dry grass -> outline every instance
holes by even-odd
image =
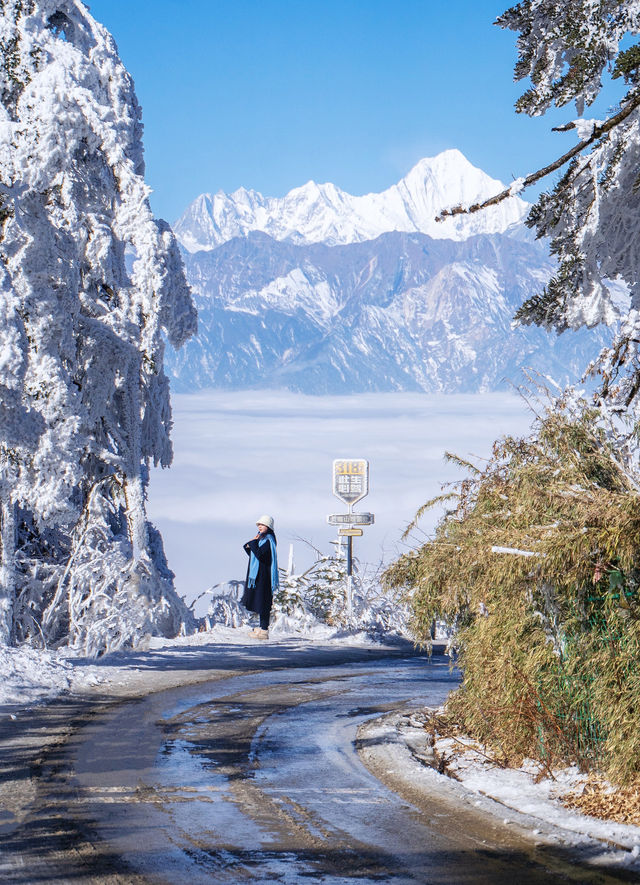
[[[640,781],[625,787],[616,788],[600,774],[591,773],[580,788],[563,796],[560,800],[565,807],[599,819],[640,826]],[[425,713],[425,729],[430,735],[430,743],[434,751],[434,767],[451,777],[456,774],[448,768],[452,758],[459,755],[475,754],[494,766],[502,768],[508,767],[502,758],[493,754],[489,748],[481,746],[465,735],[448,711],[435,711],[427,709]],[[437,741],[443,738],[453,743],[448,747],[450,757],[437,750]],[[546,776],[554,777],[552,772],[541,767],[536,782]]]
[[[481,469],[474,468],[449,496],[455,508],[441,521],[432,540],[396,561],[384,574],[387,585],[404,589],[412,603],[416,635],[428,643],[431,620],[442,617],[456,626],[464,682],[449,702],[450,714],[466,732],[488,746],[508,765],[530,756],[549,769],[557,764],[577,763],[586,770],[601,767],[615,783],[630,784],[640,775],[640,603],[640,496],[625,437],[606,423],[599,413],[584,402],[555,401],[527,439],[507,438],[496,442],[491,460]],[[534,555],[493,552],[493,548],[517,549]]]
[[[591,775],[580,793],[571,793],[562,798],[562,802],[565,807],[575,809],[584,814],[601,819],[640,826],[640,784],[631,785],[626,787],[613,790],[610,784],[598,775]]]

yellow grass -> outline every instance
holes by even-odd
[[[456,627],[463,682],[448,704],[451,713],[469,733],[513,761],[528,755],[547,765],[576,761],[586,769],[599,768],[620,784],[634,783],[640,776],[640,571],[640,493],[620,429],[614,434],[595,409],[582,402],[556,401],[538,420],[530,438],[498,440],[488,463],[457,484],[452,511],[440,523],[433,538],[417,550],[402,556],[384,573],[387,586],[401,588],[412,602],[415,634],[427,643],[433,617],[444,618]],[[510,548],[535,555],[492,552],[492,548]]]

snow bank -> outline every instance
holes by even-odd
[[[375,574],[372,579],[354,577],[352,614],[348,617],[345,604],[344,576],[345,561],[339,557],[321,557],[305,574],[299,576],[284,574],[280,589],[274,599],[269,633],[272,638],[298,637],[307,639],[351,642],[355,640],[385,642],[394,637],[410,638],[408,625],[409,617],[408,607],[379,588]],[[238,629],[257,625],[259,617],[247,611],[240,601],[243,590],[243,582],[231,582],[215,586],[204,592],[198,599],[209,596],[211,601],[202,623],[207,632],[214,632],[219,627]]]
[[[4,707],[13,705],[28,706],[46,701],[62,693],[78,689],[83,686],[94,686],[104,681],[106,677],[97,667],[89,666],[75,669],[71,659],[58,652],[50,652],[23,646],[18,648],[0,647],[0,710]]]
[[[520,768],[503,768],[485,755],[481,746],[469,739],[461,737],[438,737],[434,744],[430,733],[425,730],[426,715],[418,711],[395,716],[393,720],[398,737],[411,751],[413,762],[404,761],[405,771],[418,764],[431,766],[440,762],[449,777],[460,783],[465,790],[478,795],[476,805],[501,816],[504,824],[522,824],[542,840],[561,841],[584,851],[596,865],[619,865],[640,872],[640,827],[594,818],[564,807],[561,799],[571,793],[580,793],[587,780],[587,775],[574,766],[555,770],[548,776],[541,776],[541,766],[532,760],[525,760]],[[498,807],[488,808],[483,804],[484,797],[498,803]],[[528,817],[524,823],[519,817],[523,815]]]

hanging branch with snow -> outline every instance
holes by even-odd
[[[588,147],[622,122],[635,110],[640,106],[640,93],[631,96],[623,109],[606,121],[577,119],[570,122],[562,127],[554,127],[552,131],[566,132],[575,129],[579,137],[585,132],[583,140],[553,162],[526,176],[517,179],[507,188],[482,202],[466,206],[460,205],[442,210],[434,220],[441,222],[450,217],[466,214],[473,214],[500,203],[516,195],[564,166]]]
[[[592,369],[602,375],[602,396],[615,408],[623,410],[633,405],[640,391],[640,288],[640,254],[636,246],[640,225],[640,43],[621,49],[621,44],[640,32],[640,2],[574,0],[565,4],[552,0],[525,0],[498,17],[497,25],[519,33],[515,79],[530,78],[531,85],[516,103],[516,111],[535,116],[543,114],[553,105],[560,107],[574,101],[580,118],[567,123],[560,131],[576,130],[580,142],[554,162],[524,178],[482,204],[445,210],[441,217],[477,211],[500,202],[569,163],[563,176],[549,193],[543,193],[527,218],[527,225],[536,229],[538,236],[551,238],[551,251],[558,257],[558,269],[542,293],[527,300],[516,314],[517,321],[559,331],[621,320],[613,345],[602,352]],[[602,77],[609,70],[613,79],[623,79],[628,87],[617,111],[604,121],[583,119],[584,108],[592,104],[602,89]],[[621,307],[607,283],[618,280],[629,293],[628,306]]]
[[[196,317],[175,239],[167,225],[152,218],[145,184],[140,113],[131,78],[120,61],[114,41],[79,0],[5,0],[0,15],[0,203],[1,243],[0,318],[7,321],[0,333],[0,395],[12,418],[0,430],[0,500],[1,538],[0,641],[25,640],[40,634],[51,644],[68,643],[92,653],[135,643],[145,632],[175,632],[189,613],[174,591],[159,535],[145,520],[145,490],[151,463],[166,466],[171,462],[169,385],[163,370],[163,334],[178,347],[195,331]]]

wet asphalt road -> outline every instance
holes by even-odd
[[[38,808],[49,813],[49,845],[35,827],[30,841],[25,826],[13,832],[14,851],[21,837],[26,858],[21,871],[0,878],[8,882],[190,883],[380,883],[536,883],[616,881],[584,870],[468,811],[439,807],[437,799],[410,800],[389,789],[363,765],[357,751],[357,726],[391,709],[440,704],[457,681],[444,657],[427,658],[410,652],[312,648],[246,649],[245,656],[219,645],[211,659],[224,669],[224,654],[237,656],[223,679],[159,692],[103,710],[98,716],[84,717],[48,772],[49,792],[44,789]],[[54,838],[52,819],[68,823]]]

